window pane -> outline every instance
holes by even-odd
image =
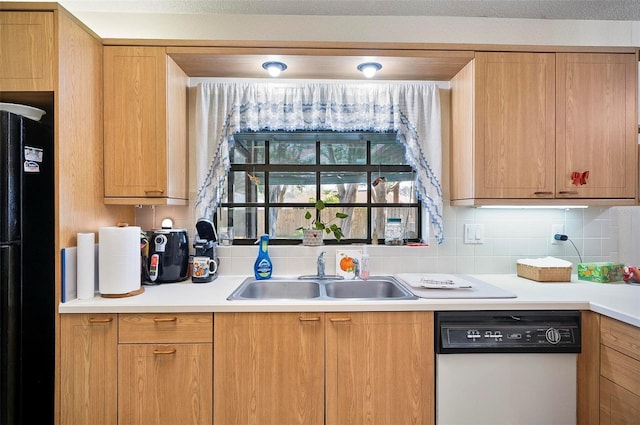
[[[256,202],[264,203],[264,173],[260,172],[249,173],[244,171],[229,172],[228,183],[223,194],[222,203],[228,203],[233,202],[237,203]],[[228,190],[229,184],[232,184],[232,191],[229,195]]]
[[[265,233],[264,228],[264,222],[265,210],[261,207],[235,207],[231,208],[225,207],[219,207],[217,213],[217,227],[233,227],[234,233],[234,239],[257,239],[258,236]]]
[[[270,142],[269,153],[269,162],[272,164],[315,164],[316,155],[315,146],[315,142],[303,141],[282,141],[272,140]]]
[[[269,187],[270,197],[269,199],[271,203],[280,203],[287,202],[291,203],[302,202],[314,202],[316,195],[316,177],[315,173],[301,172],[273,172],[269,174]]]
[[[241,139],[239,135],[236,135],[234,145],[231,151],[230,159],[231,163],[238,164],[264,164],[265,160],[265,141],[261,140]]]
[[[404,146],[396,142],[394,138],[388,141],[376,141],[371,143],[371,164],[378,165],[406,165],[405,152]]]
[[[366,184],[367,176],[366,172],[321,172],[321,199],[327,203],[348,203],[361,202],[365,203],[367,200],[367,188]]]
[[[416,201],[413,182],[414,176],[412,172],[394,172],[383,174],[380,178],[376,177],[372,184],[372,202],[377,203],[408,203]]]
[[[328,207],[322,211],[323,220],[327,220],[337,224],[342,228],[345,239],[365,239],[367,236],[367,207],[334,207],[336,208]],[[337,211],[348,215],[347,219],[337,219],[333,220]]]
[[[271,208],[271,218],[274,224],[272,227],[276,238],[291,239],[302,239],[302,231],[297,229],[301,227],[307,227],[307,223],[304,217],[307,209],[303,208],[284,207],[280,208]]]
[[[366,149],[367,145],[365,140],[354,140],[352,141],[322,141],[320,144],[320,164],[366,164]]]
[[[384,232],[387,218],[400,218],[402,226],[404,227],[404,239],[413,239],[418,238],[417,224],[417,217],[418,211],[417,207],[388,207],[384,208],[372,208],[372,234],[376,231],[378,239],[384,239]]]

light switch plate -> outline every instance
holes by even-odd
[[[484,224],[464,224],[464,244],[484,244]]]

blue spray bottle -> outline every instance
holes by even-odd
[[[269,235],[262,235],[260,239],[259,244],[258,256],[254,264],[254,274],[256,279],[259,280],[270,279],[272,274],[272,263],[268,253],[268,249]]]

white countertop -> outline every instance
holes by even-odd
[[[518,298],[492,299],[451,299],[379,300],[366,301],[356,300],[270,300],[228,301],[227,298],[247,276],[220,276],[212,282],[198,285],[190,282],[144,286],[145,290],[142,294],[126,298],[103,298],[98,295],[94,298],[86,300],[74,300],[59,304],[59,313],[142,313],[183,312],[280,312],[321,311],[325,312],[342,311],[414,311],[534,309],[563,310],[571,309],[590,310],[633,325],[640,328],[640,286],[622,283],[610,283],[604,284],[578,281],[576,276],[572,276],[572,282],[560,283],[547,283],[537,282],[513,275],[486,275],[471,275],[476,278],[515,293]]]

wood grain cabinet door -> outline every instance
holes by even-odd
[[[599,54],[557,53],[557,142],[556,185],[558,197],[598,198],[637,198],[637,111],[636,107],[637,91],[637,61],[634,54]],[[586,182],[575,185],[571,177],[574,172],[580,173],[589,172]]]
[[[555,56],[550,53],[495,53],[477,52],[475,60],[475,168],[475,198],[554,198],[555,128]]]
[[[119,344],[118,349],[118,425],[143,425],[174,425],[178,424],[212,425],[212,343],[203,344]]]
[[[359,424],[416,424],[425,425],[434,423],[434,367],[433,314],[429,312],[361,312],[355,313],[326,313],[326,425]]]
[[[54,91],[56,82],[54,51],[54,12],[17,12],[1,11],[0,16],[0,91]]]
[[[104,129],[105,193],[106,197],[166,196],[166,167],[167,163],[165,114],[166,110],[166,54],[164,48],[146,47],[118,47],[106,46],[104,50]]]
[[[88,424],[97,425],[115,425],[117,421],[117,322],[115,314],[61,314],[60,319],[60,369],[60,425]]]
[[[214,342],[215,351],[214,363],[214,423],[228,425],[274,425],[291,424],[324,425],[324,313],[215,313]]]

